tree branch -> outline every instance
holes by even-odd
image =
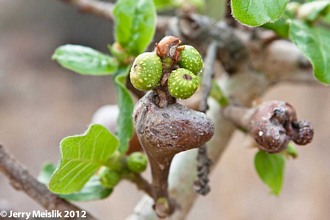
[[[171,197],[175,198],[180,207],[180,209],[176,211],[170,219],[184,219],[192,206],[198,194],[193,193],[193,184],[197,174],[196,169],[197,163],[196,159],[197,154],[197,150],[191,150],[175,156],[172,163],[169,178],[169,187]],[[265,92],[268,84],[264,76],[247,67],[249,63],[247,63],[240,68],[240,72],[235,73],[232,77],[221,80],[222,88],[224,88],[227,96],[230,97],[234,96],[238,103],[249,105],[254,98],[258,97]],[[208,103],[210,107],[208,113],[209,118],[212,118],[215,126],[215,132],[213,138],[208,143],[208,147],[207,147],[211,160],[215,163],[218,161],[225,149],[235,129],[232,123],[223,117],[220,113],[221,110],[219,105],[213,100],[209,98]],[[157,219],[156,215],[152,209],[152,202],[146,198],[143,198],[134,211],[133,215],[129,217],[130,220]],[[242,85],[242,81],[244,82],[244,86],[234,86],[237,85]],[[266,86],[253,86],[257,84],[264,85]]]
[[[139,174],[135,174],[131,173],[133,174],[124,175],[124,178],[129,181],[136,185],[138,189],[143,191],[144,192],[152,198],[153,196],[151,184]]]
[[[216,58],[217,48],[217,41],[212,41],[209,46],[207,52],[204,62],[204,67],[202,83],[201,87],[202,91],[201,100],[199,110],[205,113],[208,109],[207,101],[211,90],[212,84],[212,79],[214,75],[214,66]],[[211,160],[208,158],[206,143],[204,145],[198,148],[198,152],[197,161],[198,163],[197,167],[198,175],[197,173],[198,179],[194,182],[195,187],[195,191],[199,194],[204,195],[209,194],[210,188],[208,184],[209,180],[208,175],[210,171]]]
[[[114,19],[113,13],[112,13],[114,5],[113,3],[98,1],[100,0],[61,0],[64,2],[72,5],[76,7],[80,12],[88,14],[91,14],[113,21]],[[156,29],[159,31],[164,32],[166,31],[168,27],[169,21],[172,17],[166,16],[158,16],[157,19]]]
[[[46,186],[36,180],[34,177],[30,175],[28,171],[20,164],[0,145],[0,171],[9,179],[11,186],[17,190],[21,190],[37,202],[47,210],[58,210],[62,212],[67,211],[77,211],[82,212],[82,210],[70,203],[66,201],[51,193],[46,187]],[[87,213],[87,218],[85,219],[93,220],[95,219],[91,214]]]
[[[255,108],[246,108],[241,106],[229,105],[222,110],[222,113],[223,117],[224,117],[230,121],[239,129],[245,132],[248,132],[251,119],[252,116],[255,112]]]
[[[222,23],[215,24],[198,16],[189,21],[198,30],[192,34],[193,38],[187,39],[190,34],[182,34],[182,27],[185,33],[190,33],[189,29],[186,21],[184,28],[180,21],[176,22],[176,29],[173,24],[170,26],[178,36],[185,36],[187,42],[193,42],[192,45],[199,45],[204,44],[210,39],[215,39],[220,46],[219,49],[228,62],[227,70],[230,70],[230,77],[222,77],[219,84],[226,96],[230,97],[231,101],[240,105],[249,107],[254,99],[261,96],[271,86],[282,81],[282,73],[293,71],[298,75],[302,73],[299,65],[278,65],[279,71],[275,71],[269,72],[262,63],[266,58],[264,52],[265,48],[262,49],[262,40],[253,40],[249,37],[250,33],[241,31],[234,32],[232,28]],[[195,158],[197,154],[197,150],[192,150],[180,154],[175,157],[172,163],[169,178],[169,185],[171,197],[175,198],[181,208],[175,212],[171,219],[184,219],[192,206],[197,195],[192,192],[194,179],[197,173],[193,171],[197,165]],[[235,129],[231,121],[219,114],[221,110],[218,104],[209,98],[210,109],[208,114],[215,124],[215,133],[208,145],[209,154],[214,164],[219,160],[227,145]],[[156,219],[155,213],[152,209],[152,202],[147,198],[142,198],[129,220]],[[302,57],[299,51],[295,51],[296,53],[295,58]],[[284,61],[289,58],[284,55],[280,58]],[[260,49],[256,54],[255,47]],[[250,115],[243,120],[248,121]],[[274,68],[273,63],[269,66]],[[290,44],[291,49],[294,44]],[[256,64],[255,60],[260,61]],[[191,31],[195,30],[191,27]],[[271,56],[275,57],[275,53]]]
[[[216,41],[212,41],[208,47],[206,56],[204,60],[204,67],[202,83],[201,87],[202,91],[201,100],[199,109],[200,111],[205,113],[208,109],[207,100],[209,96],[212,86],[212,80],[214,76],[214,66],[216,58],[217,50],[217,43]]]
[[[310,63],[304,56],[298,48],[291,42],[284,40],[275,40],[268,44],[264,48],[263,40],[264,36],[262,35],[267,35],[267,32],[259,32],[259,42],[252,42],[254,41],[247,42],[250,51],[251,59],[254,68],[265,74],[271,84],[275,84],[283,82],[298,83],[310,85],[322,85],[314,78],[312,65]]]
[[[113,20],[113,16],[112,12],[113,8],[114,5],[112,3],[99,1],[100,0],[61,0],[64,2],[72,5],[78,8],[79,11],[83,13],[92,14],[102,17],[108,20]]]

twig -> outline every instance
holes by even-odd
[[[264,40],[269,34],[266,32],[258,31],[259,37],[261,45],[260,43],[258,46],[258,42],[251,41],[246,44],[249,48],[250,51],[251,61],[255,69],[261,72],[266,76],[268,81],[272,84],[278,84],[276,83],[286,82],[298,84],[298,83],[313,86],[317,85],[321,85],[317,81],[313,75],[313,69],[310,63],[303,55],[299,49],[292,43],[286,40],[276,40],[264,46]]]
[[[98,1],[100,0],[62,0],[62,1],[77,7],[79,11],[83,13],[92,14],[97,16],[102,17],[108,20],[114,20],[114,17],[112,12],[114,5],[113,3]],[[158,31],[165,32],[167,29],[171,17],[167,16],[158,16],[157,18],[157,22],[156,27]]]
[[[224,117],[233,123],[236,127],[245,132],[248,132],[249,128],[249,124],[251,120],[252,115],[254,114],[256,109],[250,108],[246,108],[241,106],[229,105],[222,109],[222,112],[221,112],[223,116]]]
[[[207,52],[204,62],[204,67],[202,83],[202,92],[200,105],[199,110],[205,113],[208,109],[207,101],[212,87],[212,79],[214,75],[214,66],[216,57],[217,49],[217,45],[216,41],[212,41],[209,46]],[[198,178],[194,184],[196,192],[202,195],[206,195],[210,192],[210,188],[208,184],[209,180],[208,175],[210,171],[210,167],[211,163],[212,163],[207,154],[207,149],[205,144],[198,149],[197,162],[198,162],[197,169],[198,175],[197,173]]]
[[[133,183],[137,186],[138,189],[143,191],[152,198],[153,197],[152,188],[149,182],[139,174],[128,174],[130,175],[125,175],[124,178],[129,181]]]
[[[209,96],[212,86],[212,81],[214,74],[214,66],[216,58],[217,50],[217,43],[216,41],[212,41],[209,46],[207,50],[207,53],[204,62],[204,67],[202,83],[202,92],[201,101],[199,109],[200,111],[205,113],[208,109],[207,100]]]
[[[81,213],[83,210],[51,193],[43,184],[39,182],[20,164],[0,145],[0,172],[4,173],[9,180],[13,188],[23,191],[47,210],[59,210],[60,212],[69,211],[78,211]],[[91,214],[87,213],[86,219],[94,220],[95,218]]]
[[[113,16],[112,12],[113,8],[114,5],[112,3],[99,1],[100,0],[61,0],[64,2],[72,5],[77,7],[79,11],[84,12],[82,13],[94,14],[94,15],[102,17],[109,20],[113,20]]]

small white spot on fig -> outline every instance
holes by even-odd
[[[262,135],[263,137],[263,131],[259,131],[258,135],[261,137]]]

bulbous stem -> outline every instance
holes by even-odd
[[[152,173],[153,183],[152,181],[153,195],[155,203],[154,209],[159,217],[165,217],[173,213],[176,205],[168,196],[168,176],[171,163],[174,156],[180,152],[199,147],[209,141],[213,135],[214,131],[214,125],[203,113],[192,110],[180,104],[176,103],[169,105],[165,108],[161,108],[156,104],[157,96],[156,92],[150,92],[141,98],[135,107],[133,115],[134,122],[138,138],[148,157]]]
[[[149,158],[151,166],[151,170],[153,179],[152,183],[153,187],[153,192],[155,200],[161,197],[168,197],[168,193],[167,190],[168,186],[167,179],[169,172],[170,165],[173,158],[173,157],[166,161],[162,162],[156,160],[151,156],[149,156]]]
[[[151,155],[147,153],[149,160],[151,169],[152,177],[153,198],[156,203],[154,207],[154,208],[156,212],[159,217],[165,217],[170,215],[174,212],[175,208],[175,205],[173,201],[169,198],[168,189],[168,178],[170,167],[170,165],[174,156],[174,155],[167,158],[161,161],[160,161]],[[163,204],[165,199],[167,205],[158,206],[157,202],[158,204],[159,199],[162,199]]]

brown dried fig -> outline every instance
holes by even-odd
[[[286,148],[290,140],[292,140],[299,145],[303,145],[307,144],[311,142],[314,134],[313,129],[310,123],[306,121],[298,121],[295,109],[288,103],[281,101],[269,101],[263,103],[257,108],[252,116],[250,121],[249,130],[261,149],[270,153],[276,153],[280,152]]]

